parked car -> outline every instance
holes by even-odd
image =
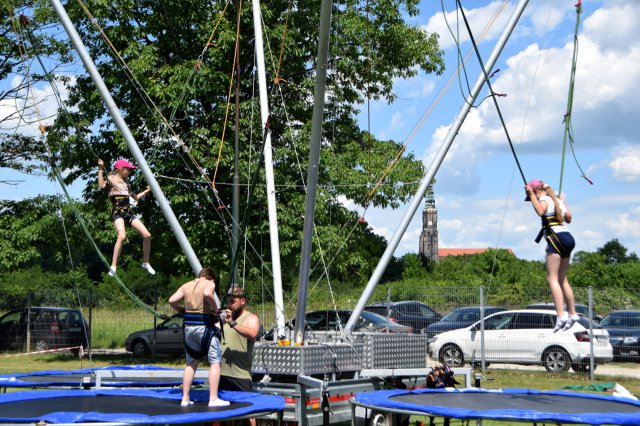
[[[58,307],[33,307],[10,310],[0,318],[0,350],[9,351],[27,351],[27,334],[30,334],[30,351],[42,351],[52,349],[70,348],[74,351],[78,351],[80,346],[88,347],[89,328],[80,310]]]
[[[527,305],[525,309],[542,309],[555,310],[555,304],[548,302],[541,302],[537,303],[532,303]],[[575,305],[576,309],[576,313],[581,314],[588,318],[589,316],[589,308],[587,305],[576,303]],[[594,312],[593,315],[593,320],[598,322],[603,318]]]
[[[410,326],[414,333],[420,333],[425,328],[431,324],[441,320],[442,316],[426,304],[418,301],[400,301],[396,302],[383,302],[375,303],[365,307],[365,311],[373,312],[388,318],[391,320],[400,324]]]
[[[306,331],[317,332],[328,332],[332,331],[339,332],[346,324],[352,313],[352,310],[320,310],[305,314]],[[412,328],[395,322],[373,312],[363,311],[360,316],[359,321],[355,324],[353,332],[367,332],[412,333]],[[273,328],[265,333],[264,340],[273,340]],[[288,330],[293,330],[295,326],[295,320],[292,320],[287,323]]]
[[[609,340],[613,348],[613,352],[614,360],[621,361],[640,361],[640,311],[636,310],[623,310],[612,312],[606,315],[599,324],[609,332]]]
[[[508,363],[528,365],[543,365],[547,371],[554,372],[567,371],[570,367],[579,372],[589,371],[590,336],[589,331],[589,319],[582,316],[569,330],[553,333],[557,314],[548,310],[538,310],[529,309],[498,312],[484,319],[484,337],[485,363]],[[479,321],[471,326],[438,334],[429,346],[429,352],[431,356],[452,367],[460,367],[466,363],[477,364],[481,359],[481,329]],[[613,351],[607,330],[592,321],[594,360],[596,365],[608,362],[613,359]]]
[[[439,321],[431,324],[422,330],[422,334],[426,334],[429,342],[432,341],[434,336],[440,333],[469,326],[476,322],[480,319],[480,306],[471,306],[469,307],[461,307],[454,310],[445,316]],[[487,316],[497,312],[505,311],[505,308],[489,306],[484,306],[484,316],[487,317]]]
[[[184,353],[184,348],[183,339],[184,335],[183,328],[183,319],[180,315],[175,315],[155,326],[155,341],[154,338],[154,328],[147,329],[131,333],[127,338],[125,342],[125,349],[137,356],[149,355],[153,350],[154,340],[155,342],[155,354],[177,354]]]

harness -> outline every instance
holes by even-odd
[[[134,217],[130,210],[130,204],[129,195],[112,195],[108,198],[110,198],[112,204],[111,215],[112,221],[118,216],[123,218],[126,224],[130,225]]]
[[[542,216],[541,218],[542,226],[535,240],[538,244],[544,235],[547,242],[550,245],[563,257],[569,255],[570,253],[560,240],[557,235],[552,228],[554,226],[560,226],[561,224],[554,215]]]
[[[187,345],[185,340],[184,342],[185,350],[192,358],[199,359],[203,359],[208,353],[213,336],[220,340],[221,336],[221,332],[219,328],[215,326],[220,319],[218,315],[213,314],[195,313],[185,313],[182,314],[184,326],[205,326],[205,331],[200,343],[200,348],[193,348]]]

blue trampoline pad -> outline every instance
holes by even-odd
[[[147,365],[132,365],[130,366],[114,366],[91,369],[67,370],[52,370],[27,373],[20,373],[0,375],[0,388],[33,388],[56,387],[74,387],[85,386],[92,387],[96,385],[94,373],[98,371],[124,371],[149,372],[148,377],[102,377],[102,386],[111,387],[156,387],[179,386],[182,382],[182,378],[153,377],[153,371],[171,371],[182,373],[184,369],[177,369]],[[204,380],[194,379],[194,385],[203,384]],[[86,377],[90,380],[83,382]]]
[[[207,422],[246,417],[253,413],[271,413],[284,410],[284,399],[279,396],[245,392],[230,392],[220,391],[220,398],[230,401],[230,406],[208,408],[209,390],[195,390],[191,392],[191,397],[195,404],[187,407],[180,407],[182,392],[178,389],[113,389],[111,390],[74,390],[15,392],[0,395],[0,422],[27,423],[43,421],[49,423],[72,423],[105,422],[143,424],[174,424]]]
[[[542,391],[523,389],[486,390],[475,389],[423,389],[411,391],[392,390],[358,393],[354,398],[354,404],[375,408],[381,411],[404,412],[414,412],[429,415],[459,419],[479,419],[510,420],[536,422],[577,423],[595,425],[605,424],[628,425],[640,425],[640,402],[629,399],[563,391]]]

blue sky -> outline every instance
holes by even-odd
[[[594,251],[615,237],[632,252],[640,253],[640,119],[640,28],[640,1],[583,1],[572,117],[573,121],[574,147],[579,164],[594,184],[583,179],[568,147],[562,188],[575,218],[570,227],[577,241],[577,250]],[[438,211],[440,247],[453,248],[501,247],[513,249],[518,257],[533,260],[544,260],[544,246],[533,242],[539,228],[539,221],[530,204],[523,202],[524,185],[493,103],[489,100],[472,109],[436,175],[435,198]],[[494,91],[508,95],[498,101],[526,180],[541,179],[558,191],[564,134],[563,116],[566,111],[576,18],[575,1],[539,0],[531,1],[496,65],[501,70],[492,80]],[[372,131],[377,137],[405,141],[421,120],[457,67],[455,45],[445,25],[440,1],[423,1],[420,16],[414,23],[440,35],[440,43],[446,54],[447,68],[443,76],[424,75],[396,83],[399,100],[390,106],[382,102],[374,104],[370,110]],[[407,147],[429,167],[464,99],[456,79]],[[503,1],[464,1],[466,14],[476,39]],[[407,209],[403,207],[397,211],[368,210],[366,219],[376,232],[390,238]],[[504,9],[480,44],[483,60],[487,59],[517,2],[511,1]],[[395,253],[418,252],[422,209],[420,207]],[[476,58],[473,54],[467,64],[470,86],[474,84],[479,72]],[[456,26],[455,2],[447,0],[444,5],[450,25]],[[464,56],[472,46],[461,23],[461,50]]]
[[[577,250],[594,251],[615,237],[632,252],[640,253],[640,142],[638,138],[640,129],[640,31],[640,2],[631,0],[587,1],[583,3],[573,109],[574,148],[580,165],[595,185],[583,180],[569,149],[565,163],[563,188],[574,217],[571,227],[577,242]],[[439,217],[440,246],[448,248],[502,247],[512,249],[519,258],[543,260],[544,247],[533,242],[539,228],[539,221],[529,203],[523,202],[524,186],[492,101],[486,101],[470,112],[436,177],[435,196]],[[557,190],[560,176],[561,151],[564,135],[563,116],[566,110],[576,14],[574,5],[577,0],[532,0],[496,65],[501,70],[492,80],[494,91],[508,94],[498,101],[526,179],[542,179]],[[363,109],[361,117],[365,129],[367,112],[371,116],[372,132],[379,138],[404,142],[418,125],[457,67],[455,45],[445,25],[440,1],[424,0],[418,17],[411,22],[439,35],[448,68],[442,76],[423,75],[396,83],[397,103],[372,102],[370,112]],[[462,104],[464,97],[456,79],[408,144],[408,149],[428,167]],[[16,186],[0,185],[0,199],[19,199],[40,193],[53,194],[60,191],[56,184],[45,179],[33,179],[2,168],[1,180],[25,181]],[[462,2],[476,39],[503,2],[476,0]],[[390,239],[406,210],[406,206],[396,210],[369,209],[365,218],[374,231]],[[510,1],[480,43],[483,60],[487,58],[516,4]],[[422,210],[420,207],[395,253],[397,256],[418,250]],[[480,72],[473,54],[465,66],[471,86]],[[444,0],[448,23],[456,25],[455,1]],[[463,26],[460,30],[462,54],[466,55],[471,46]],[[34,88],[39,99],[50,99],[51,89],[43,86]],[[54,112],[53,104],[44,102],[41,113],[44,117]],[[15,106],[0,103],[0,114],[6,114]],[[81,183],[72,187],[72,193],[80,194]],[[34,134],[37,129],[22,127],[21,131]]]

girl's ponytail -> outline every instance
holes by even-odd
[[[546,195],[547,195],[552,198],[554,206],[554,215],[556,219],[557,222],[561,225],[562,225],[564,220],[562,211],[559,204],[558,199],[553,190],[548,184],[544,184],[543,187],[545,189]]]

